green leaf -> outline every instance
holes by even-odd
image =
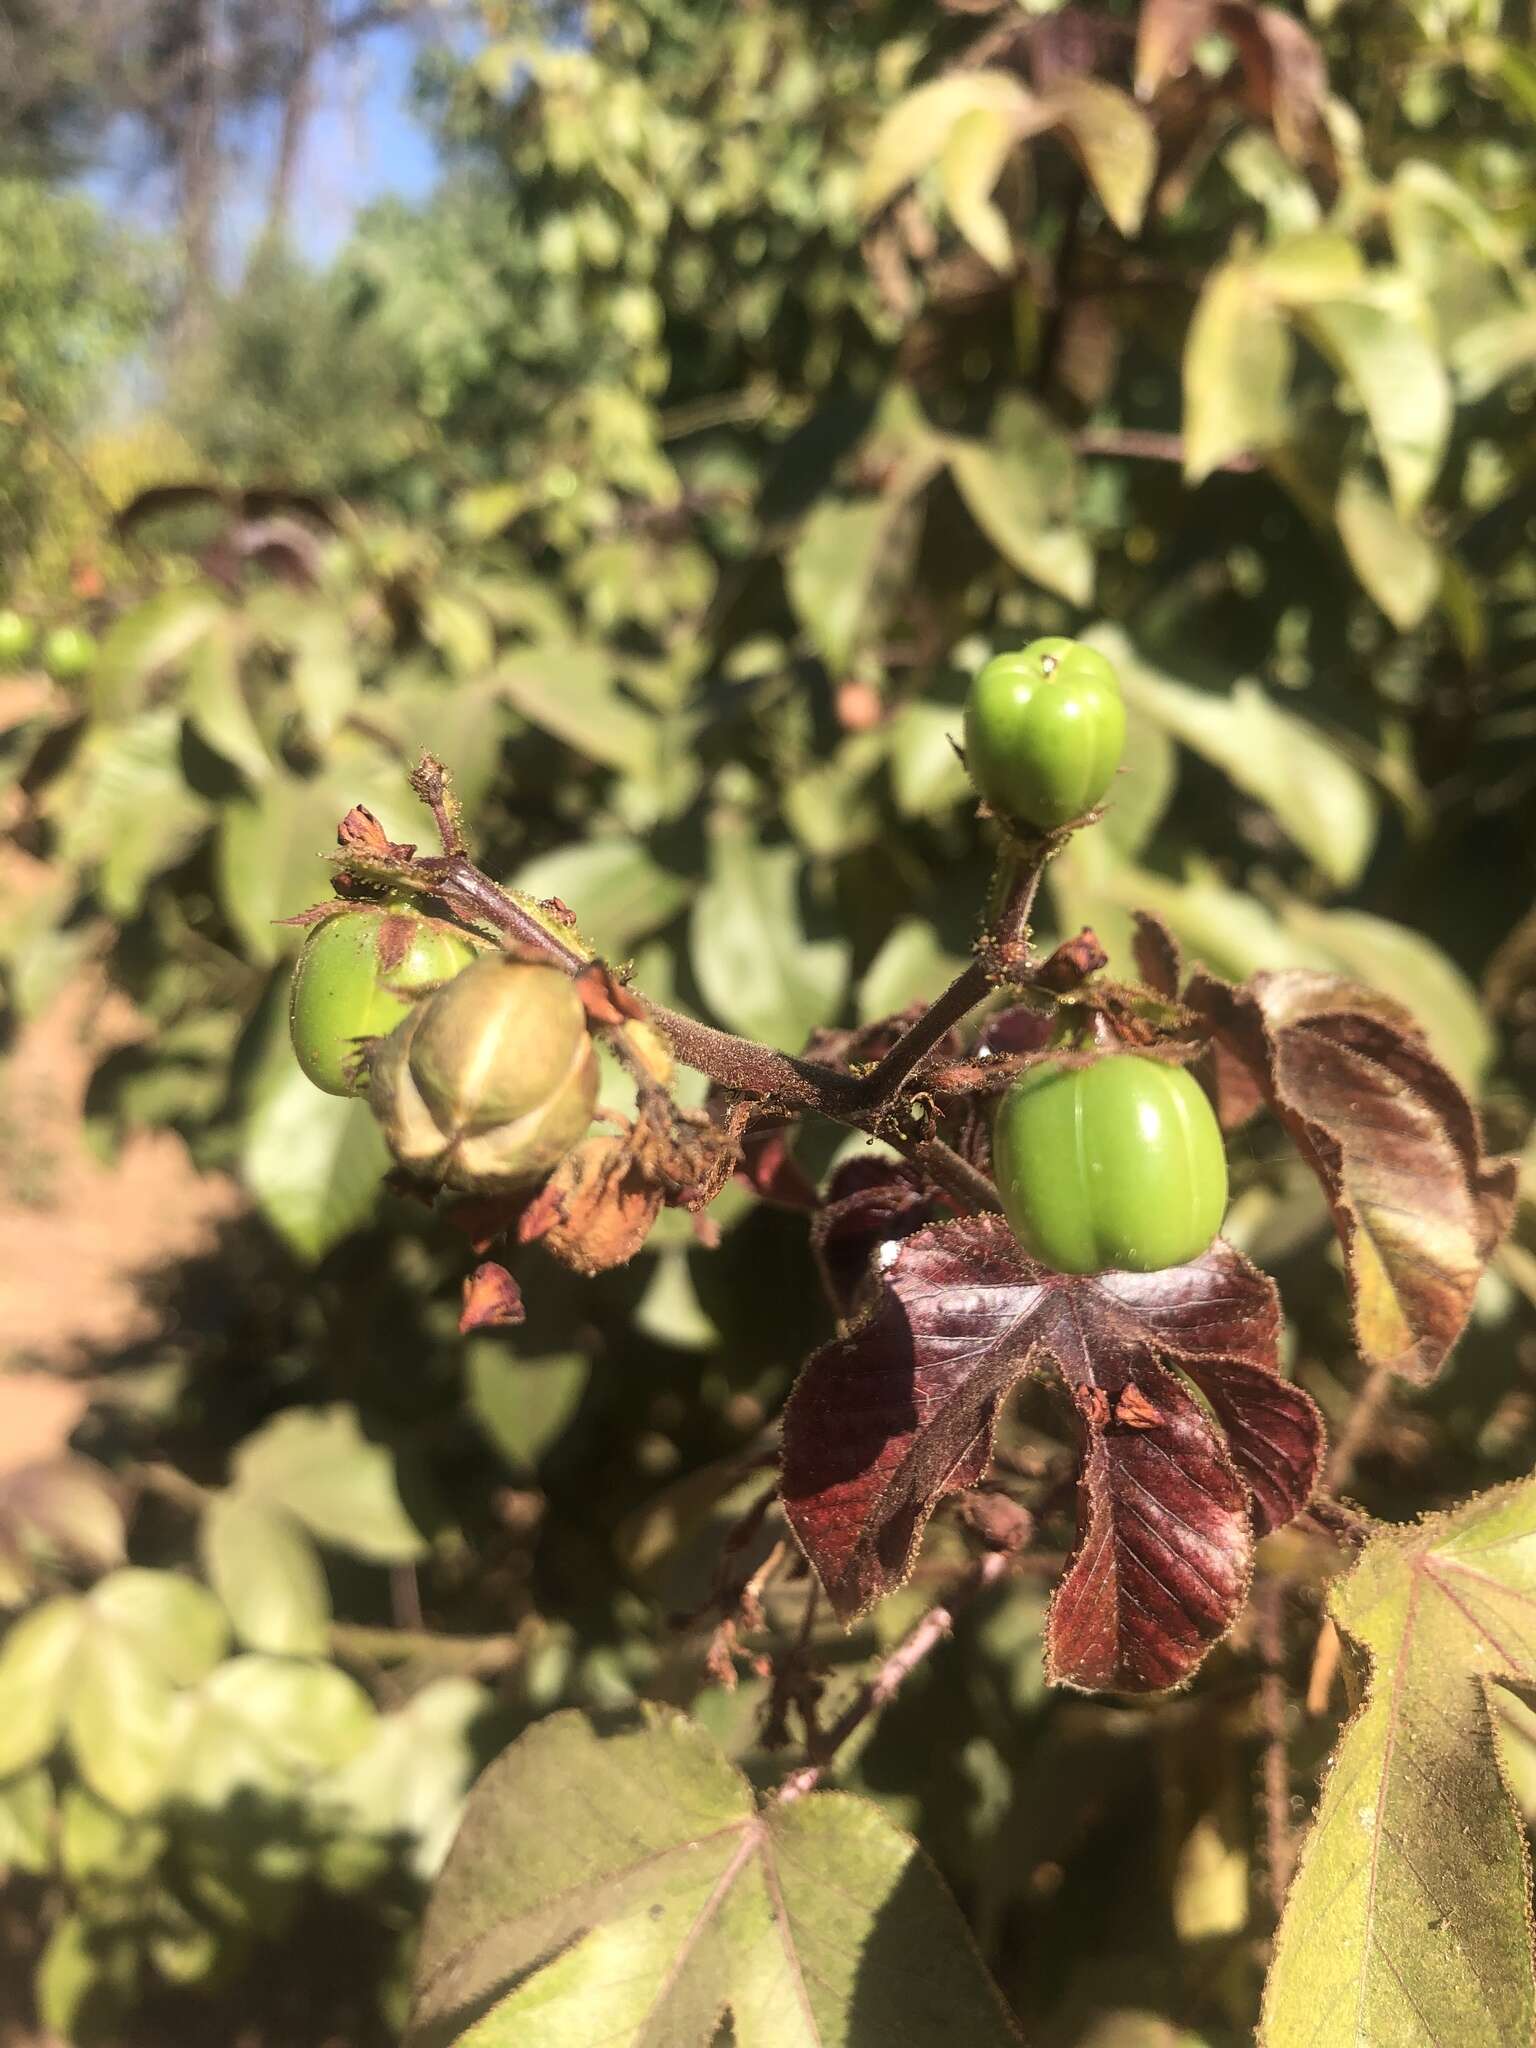
[[[1329,1600],[1335,1622],[1369,1659],[1369,1688],[1340,1742],[1281,1925],[1266,1992],[1260,2039],[1266,2048],[1311,2048],[1320,2041],[1495,2048],[1531,2039],[1536,2024],[1529,1903],[1530,1867],[1524,1829],[1500,1770],[1489,1685],[1500,1678],[1528,1687],[1536,1676],[1536,1482],[1525,1480],[1410,1527],[1380,1531]]]
[[[1094,557],[1086,535],[1075,525],[1078,491],[1078,462],[1067,435],[1041,407],[1016,392],[999,401],[986,437],[971,440],[952,437],[944,444],[951,475],[974,520],[1006,560],[1047,589],[1080,606],[1093,595]]]
[[[784,817],[801,846],[814,857],[832,859],[880,839],[884,821],[874,782],[888,752],[884,733],[861,733],[845,737],[821,764],[798,773],[784,788],[781,801]]]
[[[888,113],[872,141],[860,183],[860,205],[865,214],[876,212],[932,165],[943,160],[947,186],[956,134],[968,135],[961,151],[974,151],[977,161],[960,179],[962,208],[954,211],[957,224],[988,261],[994,261],[995,232],[984,224],[979,242],[972,237],[978,195],[990,191],[1009,144],[1052,130],[1062,130],[1111,220],[1123,234],[1133,234],[1141,222],[1156,163],[1156,142],[1147,116],[1127,95],[1101,81],[1080,77],[1064,78],[1036,97],[1007,72],[982,68],[952,73],[916,88]],[[984,174],[995,161],[990,181]]]
[[[131,1638],[101,1624],[85,1629],[71,1667],[66,1719],[70,1746],[83,1779],[107,1803],[128,1814],[144,1813],[161,1802],[181,1735],[174,1688],[166,1676]]]
[[[1387,194],[1387,220],[1397,261],[1420,288],[1432,313],[1441,346],[1451,358],[1461,337],[1515,310],[1520,266],[1518,244],[1469,190],[1434,164],[1411,160],[1398,166]]]
[[[167,1839],[164,1827],[130,1817],[109,1807],[78,1783],[65,1786],[59,1809],[59,1857],[64,1874],[74,1885],[102,1880],[117,1884],[141,1883],[151,1877],[157,1860],[165,1853]]]
[[[78,1645],[70,1666],[64,1712],[70,1746],[84,1780],[101,1799],[126,1814],[141,1814],[160,1803],[182,1736],[177,1689],[194,1683],[215,1665],[229,1639],[226,1619],[214,1598],[197,1583],[173,1573],[126,1568],[101,1581],[82,1604]]]
[[[428,641],[438,649],[450,669],[461,678],[470,679],[487,671],[495,659],[495,638],[485,608],[471,595],[460,589],[444,588],[440,583],[429,590],[422,605],[422,630]]]
[[[138,1986],[140,1947],[134,1934],[96,1925],[79,1914],[71,1914],[55,1922],[39,1960],[34,1985],[38,2016],[44,2027],[67,2040],[98,2038],[123,2018]]]
[[[1295,349],[1286,323],[1248,264],[1238,261],[1215,268],[1206,279],[1188,331],[1183,361],[1185,477],[1192,484],[1202,481],[1232,456],[1281,444],[1289,432],[1288,400]]]
[[[910,513],[911,501],[937,465],[932,461],[924,465],[902,467],[899,484],[878,495],[856,498],[826,497],[817,503],[788,551],[785,567],[786,583],[793,608],[830,673],[841,678],[868,632],[878,623],[879,595],[900,577],[915,535]]]
[[[576,913],[580,928],[600,953],[613,960],[622,960],[636,942],[668,923],[690,898],[689,882],[661,866],[639,839],[619,836],[604,836],[569,844],[524,865],[512,879],[512,888],[541,899],[557,897]]]
[[[232,1458],[232,1480],[243,1494],[290,1512],[318,1539],[355,1555],[381,1562],[406,1562],[425,1555],[426,1544],[401,1500],[395,1453],[363,1436],[355,1408],[339,1404],[324,1408],[293,1408],[282,1412],[245,1439]]]
[[[208,1579],[228,1610],[239,1640],[249,1648],[278,1655],[319,1656],[327,1649],[331,1607],[323,1569],[309,1537],[287,1511],[233,1491],[216,1494],[202,1520],[201,1552]]]
[[[1405,519],[1420,507],[1439,473],[1452,425],[1452,400],[1448,375],[1438,353],[1421,294],[1407,277],[1376,273],[1347,296],[1310,302],[1298,311],[1301,323],[1354,389],[1370,423],[1397,511]]]
[[[210,806],[189,789],[181,767],[181,715],[168,704],[116,724],[101,724],[88,731],[68,771],[49,792],[48,807],[58,826],[57,859],[95,871],[97,887],[109,915],[124,921],[138,912],[150,882],[181,859],[210,822]]]
[[[290,1059],[285,1070],[269,1074],[253,1100],[241,1133],[240,1177],[272,1225],[300,1258],[316,1261],[374,1214],[382,1178],[391,1165],[389,1151],[365,1100],[330,1096],[316,1089]]]
[[[959,707],[918,700],[904,705],[891,720],[884,733],[889,754],[892,790],[898,808],[904,817],[926,817],[950,808],[974,794],[957,748],[964,717]]]
[[[643,2048],[709,2048],[728,2008],[735,2048],[848,2048],[899,2041],[913,2048],[1010,2048],[1019,2038],[950,1897],[917,1846],[867,1803],[831,1792],[757,1809],[750,1787],[701,1728],[678,1715],[651,1707],[635,1731],[603,1738],[577,1713],[557,1713],[522,1736],[479,1781],[431,1904],[417,1966],[409,2048],[588,2048],[597,2039]]]
[[[580,1405],[591,1374],[591,1362],[579,1352],[527,1358],[510,1353],[498,1339],[484,1338],[470,1342],[466,1362],[469,1410],[488,1439],[517,1472],[534,1472],[545,1452],[556,1442]]]
[[[319,1799],[323,1820],[354,1837],[361,1835],[395,1851],[402,1839],[411,1845],[407,1861],[412,1874],[424,1882],[435,1878],[446,1856],[479,1762],[472,1732],[491,1710],[493,1700],[485,1687],[465,1677],[444,1677],[421,1688],[402,1708],[376,1719],[369,1741],[327,1782]],[[325,1871],[334,1883],[337,1873],[333,1860]]]
[[[196,584],[164,590],[124,613],[103,638],[90,681],[92,707],[99,719],[123,719],[140,709],[157,674],[180,662],[209,631],[226,617],[225,602],[209,586]]]
[[[1127,727],[1123,764],[1110,788],[1099,833],[1122,857],[1135,857],[1151,837],[1171,804],[1177,780],[1177,747],[1165,731],[1135,705],[1127,706]]]
[[[231,631],[223,626],[204,635],[188,655],[183,710],[202,740],[214,751],[237,767],[252,783],[261,783],[273,773],[273,763],[256,725],[244,691],[236,645]]]
[[[1100,625],[1085,636],[1115,663],[1127,702],[1185,745],[1220,768],[1235,785],[1265,805],[1288,836],[1341,888],[1356,882],[1374,843],[1377,810],[1370,788],[1357,770],[1308,723],[1278,706],[1252,680],[1238,679],[1228,698],[1194,689],[1159,673],[1142,661],[1120,629]]]
[[[1359,581],[1399,631],[1407,632],[1422,621],[1438,595],[1442,578],[1442,559],[1432,542],[1399,511],[1362,468],[1349,468],[1341,480],[1334,510],[1339,533]]]
[[[1033,104],[1031,96],[1009,73],[980,68],[934,80],[905,96],[884,118],[872,141],[861,177],[859,199],[862,212],[877,212],[941,156],[956,125],[977,112],[992,112],[1020,132]]]
[[[595,763],[643,777],[655,773],[660,742],[658,720],[618,692],[611,656],[572,645],[520,649],[506,657],[496,679],[505,699],[529,721]]]
[[[183,1687],[196,1682],[217,1664],[229,1642],[228,1622],[217,1600],[197,1581],[173,1572],[127,1567],[99,1581],[85,1602],[93,1621],[105,1624],[167,1681]]]
[[[176,1574],[127,1567],[106,1577],[83,1599],[58,1598],[30,1612],[10,1630],[0,1651],[0,1779],[42,1760],[65,1729],[84,1780],[104,1799],[125,1812],[142,1812],[160,1798],[178,1731],[175,1688],[193,1682],[218,1659],[228,1638],[223,1613],[204,1588]]]
[[[1422,934],[1396,923],[1358,911],[1321,911],[1299,899],[1283,898],[1281,913],[1283,926],[1320,955],[1320,961],[1399,1000],[1422,1026],[1434,1052],[1475,1100],[1496,1048],[1495,1034],[1475,988],[1447,956]]]
[[[1241,980],[1258,971],[1327,965],[1324,955],[1284,929],[1273,913],[1253,896],[1224,884],[1213,870],[1192,861],[1183,880],[1175,881],[1135,866],[1118,855],[1112,842],[1100,833],[1079,834],[1050,867],[1049,880],[1059,928],[1069,932],[1091,924],[1113,960],[1128,957],[1133,934],[1132,912],[1151,911],[1169,925],[1189,959],[1228,979]]]
[[[691,930],[691,955],[695,978],[712,1011],[731,1028],[790,1050],[799,1050],[814,1027],[834,1021],[847,981],[849,947],[843,940],[810,941],[805,937],[797,902],[802,865],[792,848],[762,848],[745,825],[728,820],[717,827],[710,842],[708,879],[695,900]]]
[[[342,615],[330,607],[317,605],[295,636],[290,669],[291,687],[306,727],[317,744],[327,748],[354,707],[362,691],[356,656]]]
[[[945,205],[954,223],[973,249],[998,272],[1007,273],[1013,266],[1012,238],[1008,222],[990,197],[1017,140],[1013,121],[993,107],[977,107],[962,115],[949,132],[940,157],[940,177]]]
[[[1083,75],[1063,78],[1042,93],[1031,125],[1063,130],[1111,221],[1125,237],[1135,234],[1142,222],[1157,163],[1157,141],[1150,118],[1130,96],[1103,81]]]
[[[178,1762],[176,1788],[178,1795],[214,1813],[253,1791],[268,1798],[283,1798],[312,1780],[343,1767],[365,1747],[376,1726],[377,1714],[366,1693],[348,1675],[331,1665],[249,1654],[224,1662],[188,1701],[190,1724]]]
[[[82,1624],[81,1602],[69,1597],[58,1597],[31,1610],[8,1629],[0,1649],[0,1781],[40,1762],[54,1748],[61,1724],[71,1664],[80,1639]]]
[[[48,1874],[54,1866],[55,1793],[51,1773],[38,1766],[0,1780],[0,1883],[14,1871],[40,1876]]]

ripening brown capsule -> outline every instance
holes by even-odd
[[[583,1006],[569,979],[555,968],[484,956],[412,1011],[373,1055],[369,1100],[397,1160],[411,1173],[456,1189],[488,1191],[530,1184],[545,1176],[587,1132],[595,1107],[599,1072]]]

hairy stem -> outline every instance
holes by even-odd
[[[1269,1898],[1277,1923],[1284,1906],[1294,1867],[1296,1851],[1295,1829],[1291,1809],[1291,1770],[1288,1719],[1289,1705],[1284,1666],[1284,1581],[1269,1576],[1261,1580],[1255,1594],[1257,1644],[1263,1667],[1259,1695],[1260,1716],[1264,1730],[1263,1781],[1264,1827]]]
[[[917,1165],[946,1193],[953,1197],[963,1210],[999,1212],[1002,1205],[994,1182],[947,1144],[937,1139],[894,1140],[901,1151]]]
[[[1337,1494],[1350,1484],[1359,1458],[1368,1451],[1389,1407],[1393,1391],[1393,1375],[1386,1367],[1378,1366],[1373,1369],[1360,1387],[1332,1449],[1323,1474],[1323,1485],[1329,1493]]]
[[[1030,945],[1030,920],[1045,864],[1062,840],[1057,835],[1035,843],[1007,842],[998,867],[989,930],[977,956],[867,1073],[858,1074],[792,1055],[694,1020],[634,992],[677,1058],[734,1093],[887,1135],[964,1209],[996,1210],[1001,1204],[989,1179],[940,1141],[881,1129],[881,1117],[943,1039],[999,982],[1028,987],[1037,971]],[[392,879],[436,896],[467,921],[498,933],[514,949],[577,975],[592,965],[592,956],[578,938],[562,933],[558,921],[500,887],[474,865],[464,848],[459,812],[441,764],[425,755],[412,779],[414,788],[433,813],[444,852],[437,856],[406,860],[353,857],[354,871],[380,879]]]
[[[991,1551],[978,1560],[948,1600],[931,1607],[897,1648],[891,1652],[821,1739],[817,1758],[786,1777],[777,1795],[781,1802],[791,1802],[815,1790],[839,1751],[868,1718],[888,1704],[908,1677],[951,1631],[956,1616],[1007,1573],[1016,1561],[1009,1552]]]
[[[331,1647],[342,1660],[369,1665],[393,1664],[411,1661],[470,1676],[492,1676],[504,1672],[522,1660],[529,1647],[528,1636],[511,1634],[464,1637],[440,1634],[424,1629],[399,1629],[333,1622],[328,1633]]]
[[[973,960],[914,1023],[868,1074],[862,1076],[860,1085],[870,1107],[877,1107],[890,1099],[945,1035],[990,993],[990,983],[980,963]]]

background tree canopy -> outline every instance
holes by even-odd
[[[1324,1607],[1354,1539],[1311,1527],[1266,1539],[1248,1613],[1186,1691],[1147,1702],[1045,1685],[1046,1575],[999,1578],[850,1750],[840,1794],[757,1808],[970,1556],[959,1516],[936,1516],[910,1581],[846,1633],[818,1601],[764,1480],[790,1384],[833,1327],[797,1203],[864,1141],[812,1124],[765,1202],[733,1181],[699,1230],[670,1210],[633,1262],[591,1280],[524,1253],[526,1324],[459,1335],[463,1236],[382,1182],[389,1159],[364,1104],[316,1094],[288,1051],[289,918],[326,892],[337,821],[362,802],[397,842],[427,835],[405,777],[423,747],[450,765],[482,867],[577,912],[585,936],[652,997],[790,1051],[936,996],[970,953],[994,850],[953,747],[968,679],[996,650],[1071,632],[1116,662],[1132,733],[1109,813],[1050,868],[1039,924],[1050,943],[1092,925],[1127,980],[1138,908],[1219,977],[1301,967],[1346,974],[1410,1008],[1502,1152],[1526,1145],[1536,1084],[1536,76],[1524,11],[1489,0],[1164,0],[1057,7],[974,0],[621,0],[467,7],[32,1],[0,30],[0,605],[100,640],[89,676],[0,679],[0,972],[14,1041],[93,973],[132,998],[140,1033],[99,1053],[84,1107],[93,1144],[164,1126],[241,1191],[211,1253],[153,1276],[158,1329],[67,1380],[5,1341],[0,1412],[35,1418],[0,1455],[0,1935],[21,1963],[0,2020],[90,2042],[377,2043],[401,2038],[419,1945],[418,2043],[762,2042],[1009,2041],[1063,2048],[1222,2048],[1251,2038],[1299,1827],[1348,1710],[1337,1663],[1396,1657],[1425,1725],[1466,1727],[1485,1894],[1420,1789],[1389,1787],[1423,1868],[1383,1909],[1452,1928],[1469,1976],[1436,1979],[1452,2038],[1494,2043],[1530,2033],[1522,1824],[1503,1814],[1477,1673],[1530,1679],[1445,1606],[1426,1656],[1415,1592],[1481,1544],[1504,1545],[1487,1616],[1520,1608],[1528,1489],[1456,1505],[1529,1472],[1536,1447],[1536,1217],[1524,1207],[1444,1377],[1417,1391],[1364,1372],[1318,1186],[1268,1120],[1233,1138],[1230,1240],[1282,1287],[1285,1362],[1331,1426],[1334,1487],[1386,1522],[1457,1513],[1380,1539]],[[322,267],[302,253],[310,125],[331,57],[378,34],[410,36],[442,172],[425,200],[380,200]],[[1319,1896],[1338,1857],[1338,1942],[1281,1940],[1263,2038],[1287,2048],[1325,1998],[1384,2013],[1332,1792],[1301,1880]],[[1049,1389],[1029,1387],[1005,1416],[998,1469],[1058,1566],[1073,1532],[1065,1428]],[[1536,1816],[1536,1724],[1513,1690],[1494,1691],[1505,1778]],[[127,163],[170,194],[146,228],[99,197]],[[793,1994],[783,1949],[817,1986],[794,2036],[750,2016]],[[455,1950],[489,1914],[525,1988]],[[495,1756],[460,1849],[422,1919],[475,1773]],[[679,1957],[716,1884],[730,1936]],[[266,134],[256,226],[228,210]],[[1343,1738],[1357,1764],[1393,1747],[1369,1712]],[[504,1873],[493,1908],[469,1882],[477,1853]],[[720,1849],[705,1879],[681,1847],[701,1831]]]

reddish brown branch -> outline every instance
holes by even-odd
[[[1263,1668],[1258,1701],[1264,1733],[1263,1772],[1263,1801],[1269,1899],[1277,1921],[1282,1912],[1295,1864],[1296,1842],[1291,1809],[1291,1774],[1288,1723],[1288,1700],[1284,1668],[1284,1582],[1277,1578],[1264,1578],[1255,1592],[1256,1639]]]
[[[1378,1366],[1372,1370],[1362,1385],[1334,1444],[1323,1475],[1323,1486],[1329,1493],[1337,1494],[1351,1482],[1358,1459],[1368,1450],[1382,1422],[1393,1392],[1393,1375],[1386,1367]]]
[[[839,1751],[868,1718],[888,1704],[909,1676],[951,1631],[956,1616],[1007,1573],[1016,1560],[1006,1551],[991,1551],[978,1560],[948,1600],[931,1607],[897,1648],[891,1652],[820,1741],[818,1757],[789,1775],[779,1788],[778,1797],[785,1804],[815,1790]]]

